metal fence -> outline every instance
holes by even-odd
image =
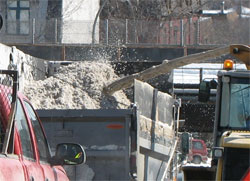
[[[191,45],[211,45],[239,43],[249,44],[250,40],[249,36],[250,32],[248,25],[250,24],[250,18],[237,18],[232,21],[225,18],[209,18],[194,17],[190,18],[186,18],[173,20],[160,21],[152,20],[148,21],[132,19],[100,20],[94,25],[94,21],[64,21],[56,19],[43,20],[39,19],[32,19],[28,22],[10,22],[6,21],[0,34],[0,41],[1,43],[48,44],[89,44],[112,45],[125,45],[129,44],[154,45],[176,45],[180,46]]]

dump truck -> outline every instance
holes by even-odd
[[[218,78],[216,100],[216,107],[213,137],[214,137],[212,155],[212,160],[211,167],[201,167],[183,166],[184,180],[249,180],[250,176],[250,120],[250,47],[243,45],[230,45],[230,53],[246,65],[247,70],[233,70],[234,61],[230,60],[225,60],[224,65],[224,70],[218,72]],[[210,90],[214,82],[206,81],[201,83],[199,91],[199,100],[209,100]]]
[[[71,180],[84,180],[84,173],[94,175],[89,179],[96,180],[163,180],[167,177],[169,181],[173,176],[172,169],[178,138],[176,133],[180,102],[181,101],[166,93],[161,92],[144,82],[135,80],[134,85],[134,100],[129,109],[119,109],[69,110],[37,110],[45,126],[45,130],[52,145],[56,145],[62,141],[70,142],[74,141],[81,144],[85,148],[87,159],[85,164],[89,166],[85,170],[81,167],[77,166],[66,169],[69,174]]]

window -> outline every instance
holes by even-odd
[[[26,0],[8,0],[7,3],[7,8],[8,6],[7,13],[7,33],[12,34],[29,34],[29,16],[30,6],[30,2]]]
[[[40,158],[40,160],[48,162],[50,157],[48,145],[45,137],[43,133],[43,131],[36,115],[33,109],[29,103],[25,102],[24,103],[27,109],[29,119],[31,120],[32,125],[34,129],[35,134],[38,146]]]
[[[201,142],[194,141],[193,144],[193,149],[195,149],[202,150],[203,148],[203,146]]]
[[[249,79],[245,79],[231,78],[231,82],[223,82],[221,104],[220,126],[226,128],[230,127],[230,129],[238,129],[236,130],[242,129],[246,129],[250,130],[250,103],[249,105],[250,97],[250,86]]]
[[[31,138],[30,133],[25,115],[19,99],[18,98],[17,105],[17,106],[15,118],[15,123],[20,136],[21,142],[22,147],[23,155],[28,158],[34,159],[34,155]]]
[[[249,130],[248,123],[249,120],[250,122],[250,108],[249,104],[250,98],[250,88],[249,84],[232,84],[231,87],[231,93],[230,98],[231,96],[230,105],[231,105],[230,108],[229,116],[230,114],[229,125],[232,127],[236,127],[243,128],[248,127]]]

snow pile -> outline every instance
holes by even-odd
[[[27,82],[23,92],[30,100],[33,105],[36,109],[104,109],[113,108],[117,109],[128,108],[130,102],[123,91],[119,91],[115,93],[111,96],[105,95],[102,91],[103,86],[113,81],[118,78],[110,64],[106,62],[94,62],[85,61],[73,63],[67,66],[62,66],[55,75],[44,80],[34,81]]]
[[[185,161],[183,161],[182,166],[185,166],[190,167],[188,166],[193,167],[211,167],[211,158],[208,158],[206,162],[202,162],[199,164],[192,163],[188,163],[185,159]]]

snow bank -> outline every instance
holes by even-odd
[[[204,162],[199,163],[201,164],[189,163],[185,160],[185,162],[184,160],[182,164],[183,166],[198,167],[211,167],[211,158],[208,158],[207,162],[204,163]]]
[[[123,91],[116,92],[113,96],[109,96],[105,95],[102,91],[103,86],[116,79],[119,78],[115,73],[114,70],[109,63],[105,62],[92,62],[84,61],[70,64],[67,66],[62,66],[59,70],[55,75],[44,80],[34,81],[27,82],[23,92],[29,98],[33,105],[37,109],[103,109],[114,108],[118,109],[127,108],[130,104],[130,102]]]

